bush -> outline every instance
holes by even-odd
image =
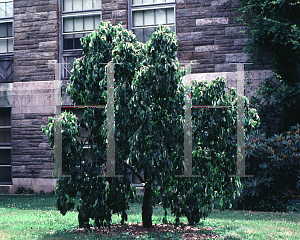
[[[246,178],[242,179],[243,189],[240,197],[235,202],[235,208],[240,210],[241,209],[265,211],[300,211],[300,156],[300,126],[298,123],[296,126],[292,126],[290,130],[279,135],[275,135],[269,138],[265,139],[263,134],[257,131],[248,140],[245,147],[246,156],[246,174],[253,174],[254,178]]]
[[[16,194],[34,194],[34,192],[32,188],[33,187],[29,187],[28,189],[22,186],[18,186],[20,187],[17,187],[17,189],[15,193]]]

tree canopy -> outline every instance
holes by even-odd
[[[69,178],[63,177],[58,180],[56,191],[58,208],[63,215],[74,207],[74,197],[79,194],[80,202],[77,208],[80,227],[89,227],[89,220],[94,218],[96,226],[110,225],[112,213],[122,214],[121,224],[127,220],[126,210],[129,209],[129,202],[134,200],[135,188],[130,181],[130,174],[136,175],[144,185],[144,192],[142,212],[143,226],[152,227],[152,207],[161,203],[165,211],[163,222],[167,222],[168,208],[176,218],[175,224],[179,224],[179,216],[186,216],[190,224],[198,223],[201,218],[206,217],[211,210],[215,198],[220,197],[221,208],[228,207],[235,195],[239,186],[239,179],[227,177],[236,172],[236,115],[237,97],[235,88],[226,93],[226,82],[224,78],[217,78],[209,84],[192,82],[192,100],[195,105],[222,105],[231,107],[217,109],[199,108],[192,111],[193,139],[192,153],[193,157],[193,173],[202,177],[175,177],[183,174],[184,143],[184,104],[185,92],[182,80],[185,72],[179,68],[179,64],[176,54],[178,46],[175,34],[170,29],[159,26],[146,44],[139,43],[132,32],[122,28],[122,24],[113,27],[110,22],[101,22],[98,30],[84,37],[82,43],[84,56],[74,62],[70,85],[67,92],[75,105],[105,105],[107,101],[107,65],[101,63],[115,63],[115,150],[116,174],[124,176],[112,178],[99,176],[101,166],[106,163],[107,109],[86,108],[80,121],[71,113],[63,113],[59,119],[62,123],[63,155],[63,174],[71,174]],[[249,109],[249,102],[245,97],[245,124],[246,134],[260,122],[255,109]],[[43,128],[49,139],[50,145],[54,147],[54,119],[50,118],[48,126]],[[88,142],[92,156],[91,162],[86,159],[82,152],[84,141]],[[90,131],[88,136],[81,136],[80,127]]]
[[[245,51],[252,54],[252,60],[255,62],[263,62],[263,58],[267,53],[271,58],[275,75],[261,83],[258,89],[257,96],[251,96],[252,106],[258,109],[259,114],[262,119],[262,126],[266,126],[266,134],[270,137],[270,125],[274,127],[275,133],[279,134],[300,122],[299,106],[300,100],[299,94],[300,88],[300,20],[299,16],[300,8],[300,2],[297,0],[241,0],[242,7],[240,9],[242,14],[239,18],[242,22],[250,28],[246,35],[248,38],[248,43]],[[270,123],[269,120],[272,115],[278,117],[278,121]],[[274,82],[274,77],[281,81],[279,84]]]
[[[244,23],[249,26],[249,38],[247,51],[255,54],[252,56],[257,60],[263,56],[260,54],[266,50],[271,55],[275,72],[281,76],[283,80],[290,85],[292,85],[300,81],[300,20],[299,16],[300,8],[300,2],[297,0],[241,0],[242,6],[241,10],[243,14],[240,19],[243,19]]]

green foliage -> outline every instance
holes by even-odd
[[[265,80],[265,82],[261,83],[258,91],[256,96],[251,96],[250,98],[254,108],[255,106],[260,114],[259,114],[262,122],[267,125],[267,128],[270,127],[269,118],[270,114],[276,115],[278,117],[278,121],[275,125],[277,130],[277,134],[288,130],[292,126],[297,124],[300,120],[300,112],[297,110],[299,109],[300,97],[299,93],[300,91],[300,81],[293,86],[287,84],[282,81],[280,84],[275,83],[272,77]],[[270,131],[267,130],[265,135],[270,136]],[[280,76],[276,75],[278,79],[281,79]]]
[[[299,16],[300,8],[300,2],[296,0],[241,0],[242,7],[240,9],[241,13],[240,20],[250,28],[247,35],[248,39],[248,43],[245,51],[252,54],[251,58],[255,63],[261,61],[267,52],[271,58],[276,78],[280,80],[281,84],[275,84],[271,79],[267,79],[260,87],[258,91],[258,98],[251,98],[252,106],[256,107],[264,125],[268,128],[270,115],[280,114],[280,119],[274,128],[277,134],[288,130],[290,126],[295,125],[300,122],[300,116],[299,111],[294,111],[299,107],[299,94],[297,94],[299,90],[300,74],[300,20]],[[269,132],[266,133],[269,137]]]
[[[275,135],[269,138],[265,138],[259,131],[252,135],[250,140],[246,143],[246,171],[250,174],[254,174],[254,178],[246,178],[242,180],[243,188],[241,196],[235,203],[237,209],[241,209],[265,211],[300,211],[300,168],[299,164],[300,158],[300,133],[299,135],[300,125],[292,126],[289,131],[279,135]]]
[[[143,211],[143,224],[152,217],[152,205],[161,204],[166,212],[162,222],[167,222],[167,208],[176,218],[175,224],[179,224],[179,216],[186,216],[190,224],[198,223],[201,217],[206,217],[211,209],[214,197],[219,196],[224,203],[222,207],[230,204],[239,185],[239,179],[229,179],[228,174],[234,174],[236,165],[236,93],[234,89],[230,90],[229,95],[225,93],[226,81],[222,78],[215,79],[211,84],[193,83],[192,88],[194,105],[228,105],[232,107],[221,109],[193,109],[193,136],[193,174],[201,174],[201,178],[178,178],[174,175],[183,175],[184,139],[184,87],[182,81],[184,73],[179,67],[179,63],[176,57],[178,46],[175,34],[168,28],[158,27],[147,44],[138,43],[133,33],[121,28],[121,24],[115,27],[108,22],[102,22],[97,32],[85,36],[82,41],[84,56],[74,62],[70,86],[67,91],[75,105],[84,105],[107,104],[107,82],[106,67],[107,63],[115,63],[115,138],[116,174],[124,177],[111,178],[98,176],[102,165],[106,163],[106,125],[107,109],[85,109],[82,119],[78,121],[76,117],[68,113],[63,113],[59,120],[62,124],[63,152],[63,173],[70,174],[71,178],[62,178],[58,181],[56,191],[58,208],[63,215],[74,207],[74,198],[78,192],[81,201],[77,209],[80,227],[89,227],[89,219],[95,219],[95,226],[110,225],[112,212],[122,215],[122,223],[128,219],[126,211],[129,207],[129,201],[134,201],[135,187],[130,183],[129,174],[133,173],[141,179],[145,188]],[[245,126],[247,135],[260,121],[255,109],[250,109],[248,101],[245,97]],[[55,120],[49,119],[48,127],[43,127],[53,148]],[[92,162],[87,161],[81,151],[85,141],[91,146]],[[79,127],[89,130],[88,136],[82,136]],[[143,170],[144,177],[140,176]]]
[[[241,0],[242,6],[241,10],[243,15],[240,17],[249,27],[249,38],[248,47],[246,51],[254,53],[254,59],[258,59],[261,58],[261,53],[267,50],[271,55],[275,69],[275,72],[281,76],[287,84],[292,85],[300,80],[300,20],[299,16],[300,8],[300,4],[298,0]]]
[[[17,188],[17,189],[15,193],[16,194],[34,194],[34,192],[32,188],[32,187],[27,188],[20,186],[18,187]]]

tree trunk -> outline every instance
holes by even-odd
[[[150,188],[145,188],[144,199],[143,197],[142,215],[143,227],[152,227],[152,219],[153,209],[151,203],[152,194],[151,185]]]

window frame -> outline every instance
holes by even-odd
[[[133,27],[133,12],[139,11],[152,10],[158,10],[163,9],[174,8],[174,24],[161,24],[164,26],[170,26],[168,27],[174,26],[175,33],[176,35],[176,2],[175,0],[172,2],[152,3],[142,4],[132,5],[132,0],[128,0],[128,20],[129,18],[128,24],[128,28],[133,32],[134,29],[145,29],[153,27],[158,28],[156,27],[160,25],[158,24],[146,26],[148,25],[146,25],[135,27]]]
[[[10,133],[11,136],[10,137],[11,142],[9,143],[0,143],[0,150],[10,150],[10,165],[0,165],[0,168],[6,167],[10,167],[10,173],[11,179],[10,177],[10,182],[0,182],[0,185],[12,185],[12,121],[11,108],[1,107],[0,110],[0,112],[8,110],[9,112],[10,121],[10,125],[8,126],[0,126],[0,129],[5,129],[7,128],[11,130]]]
[[[100,23],[101,21],[101,13],[97,12],[95,13],[86,13],[85,15],[79,14],[67,14],[63,16],[62,17],[61,21],[62,29],[62,52],[65,53],[81,51],[83,50],[79,48],[77,50],[76,48],[72,49],[64,50],[64,38],[63,40],[64,35],[82,34],[86,34],[86,35],[95,31],[95,28],[94,30],[82,31],[76,31],[65,33],[64,32],[64,28],[63,30],[64,24],[64,20],[65,18],[69,18],[73,17],[73,18],[77,17],[98,16],[100,17]],[[74,19],[73,22],[74,24]]]
[[[12,61],[12,70],[9,76],[12,75],[11,79],[8,80],[3,77],[5,79],[3,80],[2,81],[2,76],[0,76],[0,83],[10,83],[14,81],[14,75],[13,77],[14,67],[14,28],[14,7],[13,10],[13,15],[8,17],[0,17],[0,24],[5,23],[12,23],[12,36],[10,37],[6,37],[0,38],[1,39],[12,39],[12,52],[10,52],[0,53],[0,61]],[[6,0],[5,2],[1,2],[3,5],[3,3],[14,2],[13,0]],[[7,51],[8,49],[8,43],[7,45]],[[7,74],[5,74],[5,77],[6,77]]]
[[[82,57],[83,54],[82,49],[74,49],[64,50],[64,41],[63,36],[66,35],[63,28],[64,26],[64,18],[71,17],[79,17],[92,16],[99,15],[100,17],[100,23],[102,20],[102,1],[100,1],[100,8],[92,9],[77,10],[71,11],[63,11],[64,1],[65,0],[61,0],[59,1],[60,7],[59,5],[60,13],[60,21],[59,42],[59,62],[64,63],[65,63],[65,64],[62,70],[62,80],[69,80],[70,74],[68,73],[73,66],[73,62],[71,63],[67,61],[67,62],[64,61],[69,57],[73,57],[77,58]],[[96,31],[96,29],[92,30],[91,30],[83,32],[71,32],[67,34],[86,33],[90,33]]]

